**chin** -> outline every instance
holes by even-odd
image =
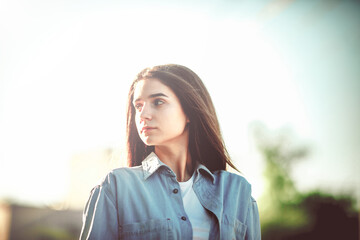
[[[144,142],[145,145],[148,146],[154,146],[156,145],[148,142]]]
[[[148,146],[152,146],[156,145],[156,142],[152,139],[148,137],[144,138],[142,138],[143,143]]]

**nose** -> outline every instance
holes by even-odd
[[[140,122],[147,120],[148,121],[152,119],[151,111],[150,106],[147,105],[149,104],[144,103],[144,104],[141,110],[140,115]]]

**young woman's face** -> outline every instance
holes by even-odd
[[[187,116],[184,113],[179,100],[173,91],[168,87],[156,79],[148,79],[144,80],[137,81],[134,91],[133,103],[136,113],[135,118],[137,130],[140,137],[145,144],[150,146],[166,146],[170,144],[186,143],[188,139],[188,131],[186,127],[188,120]]]

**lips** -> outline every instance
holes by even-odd
[[[151,130],[155,129],[155,127],[144,126],[141,130],[141,133],[147,132]]]

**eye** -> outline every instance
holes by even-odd
[[[154,105],[157,106],[161,105],[165,103],[166,102],[161,99],[155,99],[154,101]]]
[[[134,103],[134,108],[139,111],[141,110],[142,106],[142,104],[140,103],[136,103],[135,105]]]

